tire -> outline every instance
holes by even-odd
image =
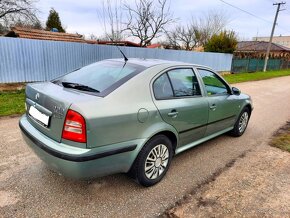
[[[157,135],[150,139],[144,146],[139,153],[129,173],[130,176],[134,179],[141,185],[147,187],[152,186],[160,182],[165,175],[169,168],[172,158],[173,154],[172,143],[166,136],[162,135]]]
[[[247,127],[249,120],[250,116],[250,112],[248,108],[244,108],[242,112],[240,114],[234,126],[234,129],[230,131],[230,135],[235,136],[233,137],[238,137],[242,135],[245,131]]]

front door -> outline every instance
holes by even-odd
[[[192,68],[181,68],[170,70],[160,76],[154,81],[153,86],[154,98],[155,96],[154,102],[158,109],[164,121],[173,126],[179,132],[179,146],[183,146],[203,137],[205,133],[208,119],[208,102],[205,97],[202,96],[199,83],[195,74]]]
[[[233,126],[235,122],[236,118],[236,111],[235,109],[236,99],[231,95],[230,88],[220,77],[213,72],[205,69],[198,69],[201,78],[202,78],[207,95],[207,99],[209,107],[209,113],[208,126],[206,131],[205,136],[211,135],[212,134],[226,129]]]

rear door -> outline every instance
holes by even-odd
[[[179,146],[185,145],[203,137],[205,133],[208,119],[208,102],[201,91],[199,82],[192,68],[178,68],[169,70],[158,77],[153,83],[154,102],[158,109],[164,121],[175,127],[179,134],[180,140]]]
[[[197,68],[198,72],[202,79],[204,88],[206,91],[207,99],[209,106],[209,111],[208,126],[206,131],[205,136],[211,135],[212,134],[226,129],[234,125],[236,117],[236,111],[237,103],[231,92],[230,88],[226,82],[215,73],[209,69],[201,68]]]

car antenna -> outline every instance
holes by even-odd
[[[116,46],[124,58],[125,64],[128,60],[128,59],[123,52],[116,43],[115,47]],[[109,38],[113,43],[114,41],[110,36]]]
[[[126,63],[128,60],[128,59],[120,48],[117,46],[117,47],[123,56]]]

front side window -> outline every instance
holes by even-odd
[[[205,86],[208,96],[222,94],[227,94],[228,92],[228,88],[220,78],[212,72],[207,70],[199,69],[198,68],[199,73],[202,78],[203,82],[204,82]]]
[[[194,73],[192,69],[176,69],[168,71],[168,75],[170,79],[174,93],[175,98],[176,97],[189,96],[199,96],[201,95],[200,86],[199,86],[197,78]]]

